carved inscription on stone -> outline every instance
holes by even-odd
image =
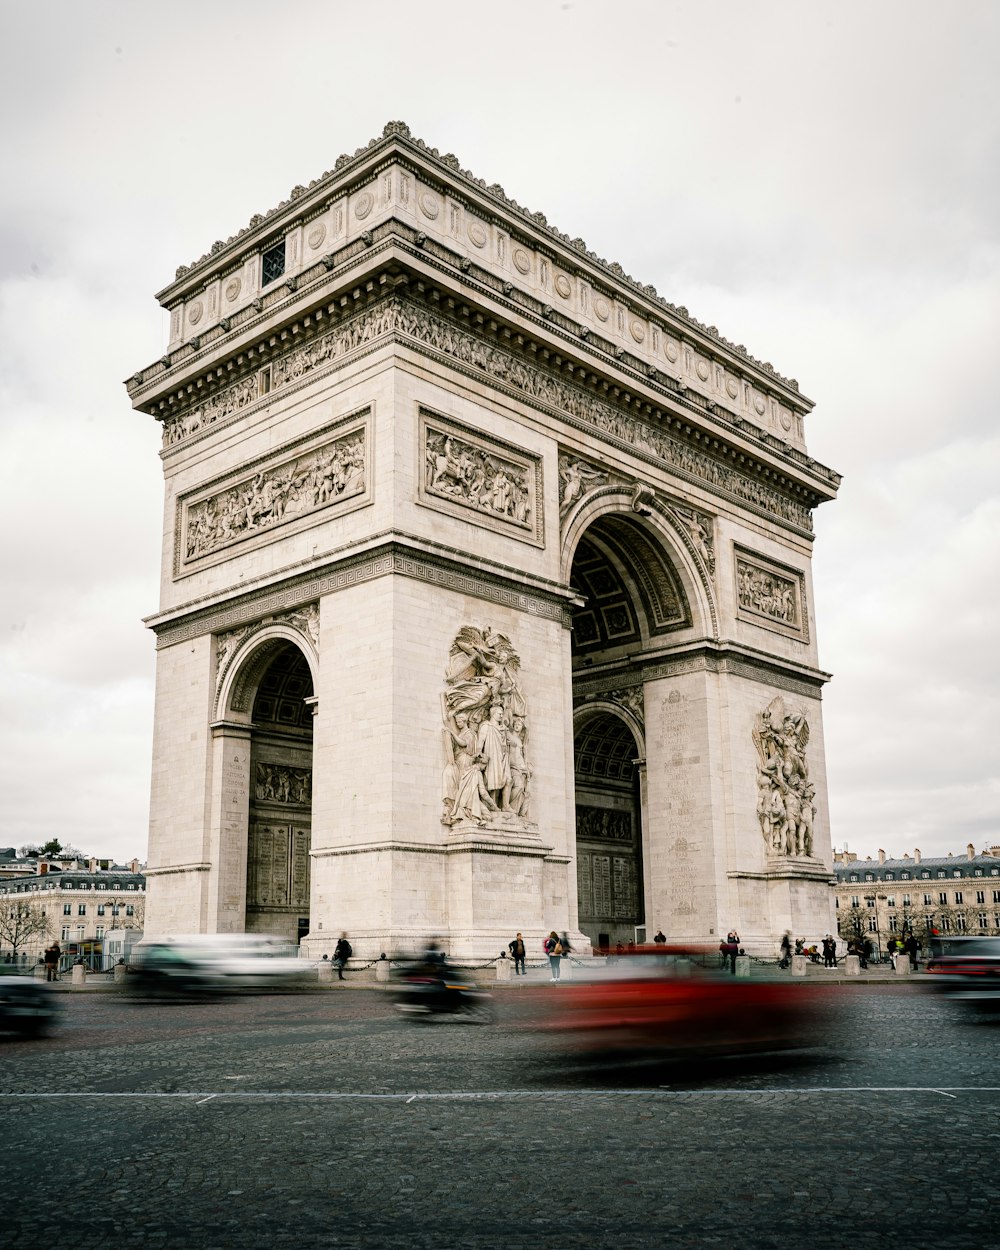
[[[312,769],[303,767],[299,768],[278,764],[260,762],[256,764],[255,797],[257,801],[262,802],[308,806],[311,800]]]
[[[423,471],[420,494],[423,503],[434,502],[459,515],[472,512],[495,528],[512,529],[531,541],[539,541],[540,464],[538,460],[442,420],[426,412],[421,412],[421,444],[423,451]]]
[[[520,685],[520,661],[508,638],[489,627],[464,626],[451,646],[442,701],[446,763],[442,779],[443,823],[450,826],[470,824],[501,829],[534,832],[537,827],[529,822],[532,771],[528,750],[528,724],[525,701]]]
[[[191,563],[258,534],[343,503],[366,493],[366,428],[355,424],[351,429],[310,450],[280,462],[263,466],[256,472],[220,489],[182,502],[180,564]]]
[[[735,552],[735,571],[738,607],[741,615],[778,628],[782,632],[805,636],[802,577],[793,570],[784,569],[758,557],[752,557],[738,547]]]
[[[247,901],[248,907],[280,908],[284,907],[305,908],[309,902],[309,848],[310,838],[308,830],[293,825],[253,821],[249,831]]]
[[[772,855],[812,857],[816,788],[809,778],[806,750],[809,740],[809,728],[804,711],[787,708],[782,696],[777,696],[756,716],[752,736],[758,755],[757,783],[758,787],[757,816],[763,838]]]

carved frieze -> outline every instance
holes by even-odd
[[[294,767],[279,763],[257,762],[255,772],[255,799],[259,802],[306,806],[311,802],[312,769],[307,767]]]
[[[451,827],[470,825],[522,832],[536,832],[537,826],[529,822],[531,768],[528,749],[528,723],[525,700],[520,685],[520,661],[508,638],[489,627],[464,626],[451,645],[442,698],[442,708],[446,763],[443,775],[443,823]]]
[[[420,411],[420,442],[423,462],[419,490],[420,501],[466,519],[471,519],[538,545],[542,544],[541,497],[541,460],[424,410]]]
[[[614,438],[649,458],[731,494],[805,530],[812,531],[811,512],[807,507],[733,468],[717,458],[640,421],[580,388],[497,346],[492,345],[468,333],[439,316],[404,300],[398,304],[397,331],[415,338],[418,347],[438,351],[524,394],[529,400],[549,406]]]
[[[261,399],[263,386],[269,386],[268,395],[392,333],[408,336],[418,350],[430,350],[448,356],[465,368],[478,370],[533,402],[545,405],[630,447],[639,454],[732,495],[806,531],[812,531],[811,509],[716,457],[640,420],[532,362],[474,335],[412,301],[390,298],[271,362],[269,375],[263,382],[257,373],[225,389],[198,407],[164,422],[164,444],[169,447]]]
[[[202,404],[182,414],[166,419],[163,424],[163,445],[170,448],[188,437],[240,411],[264,396],[304,378],[318,370],[370,344],[395,327],[395,306],[387,300],[340,324],[334,329],[313,339],[308,343],[275,357],[269,366],[219,391]]]
[[[802,573],[735,546],[734,557],[738,616],[778,631],[807,640],[808,636]]]
[[[704,563],[710,575],[714,576],[716,565],[713,518],[709,515],[691,507],[670,503],[670,510],[682,523],[689,533],[693,546]]]
[[[770,854],[776,856],[813,857],[813,848],[816,786],[810,781],[806,753],[809,737],[809,726],[803,710],[793,711],[787,708],[782,696],[776,696],[755,718],[752,735],[758,756],[757,781],[758,789],[757,816],[765,843]]]
[[[353,420],[323,441],[297,454],[259,464],[253,473],[215,483],[178,501],[178,546],[175,556],[175,572],[186,572],[188,567],[254,536],[303,519],[367,495],[367,424],[362,420]]]

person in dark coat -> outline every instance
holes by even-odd
[[[822,941],[823,958],[825,967],[836,967],[836,943],[831,934],[827,934]]]
[[[45,951],[43,956],[46,973],[46,981],[54,981],[58,980],[58,968],[61,955],[61,950],[58,942],[54,941]]]
[[[349,959],[353,955],[353,950],[351,945],[347,938],[346,933],[342,933],[335,947],[333,963],[337,970],[339,980],[344,980],[343,971]]]
[[[911,933],[904,942],[904,949],[910,960],[911,966],[911,970],[916,971],[918,968],[918,958],[920,950],[920,945],[915,936]]]
[[[791,960],[792,947],[790,935],[790,931],[786,931],[781,939],[780,948],[780,957],[779,966],[782,968],[788,968]]]
[[[513,940],[509,943],[508,948],[514,961],[515,967],[515,975],[525,975],[525,964],[526,950],[522,935],[519,931]]]

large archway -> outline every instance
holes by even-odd
[[[274,934],[297,942],[309,932],[313,733],[312,714],[313,679],[306,658],[296,645],[288,641],[270,651],[257,685],[252,705],[246,889],[246,931]]]
[[[653,524],[634,512],[614,511],[595,517],[577,537],[572,561],[571,586],[582,602],[573,615],[572,652],[574,695],[574,757],[578,922],[595,947],[621,944],[644,934],[649,877],[648,832],[644,826],[644,689],[639,658],[691,635],[692,611],[681,574],[670,559],[665,541]]]

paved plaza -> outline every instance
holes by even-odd
[[[580,1072],[540,1036],[519,1030],[514,995],[503,995],[500,1024],[483,1028],[442,1019],[418,1025],[395,1018],[381,990],[319,992],[159,1006],[127,1002],[120,994],[66,994],[62,1029],[48,1041],[2,1043],[1,1109],[8,1232],[16,1244],[50,1244],[72,1232],[75,1246],[518,1247],[778,1247],[905,1246],[937,1241],[979,1247],[996,1240],[987,1205],[998,1139],[1000,1028],[968,1021],[912,985],[835,986],[826,1047],[807,1062],[724,1061],[675,1069]]]

